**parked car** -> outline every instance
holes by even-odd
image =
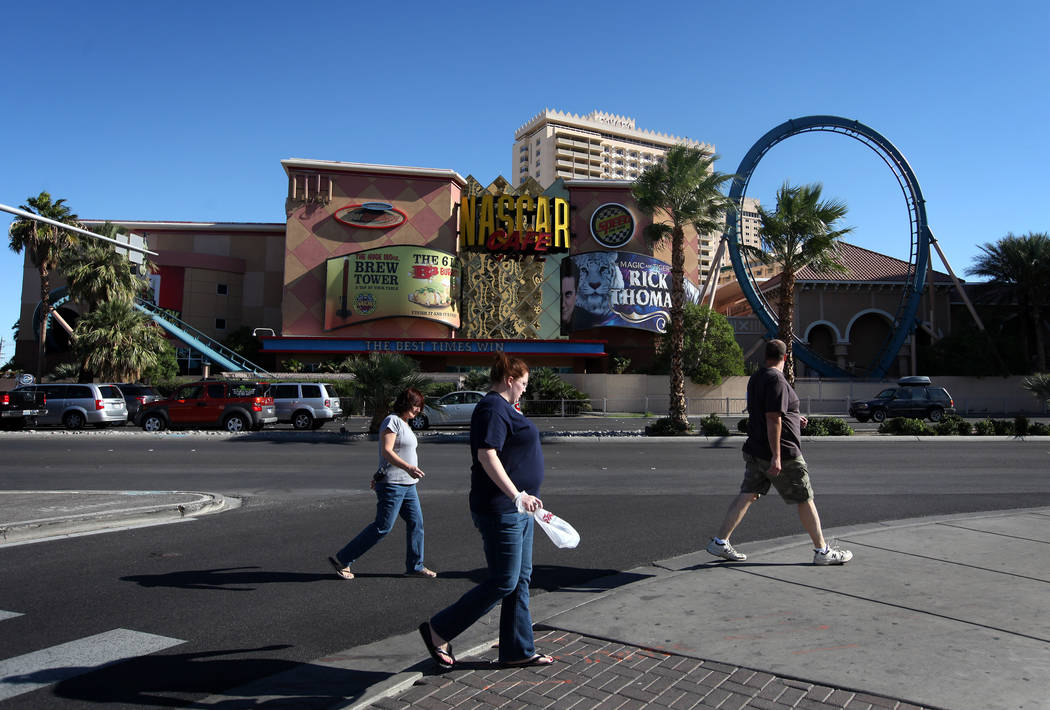
[[[37,423],[42,426],[61,425],[71,430],[81,429],[88,424],[100,428],[127,423],[127,409],[123,395],[117,386],[106,384],[37,384],[18,387],[16,391],[32,391],[43,392],[46,397],[46,413],[37,417]]]
[[[291,383],[282,382],[271,385],[269,394],[274,398],[278,422],[290,422],[296,430],[319,429],[327,422],[342,416],[340,399],[333,395],[335,391],[331,384],[313,382]]]
[[[13,391],[0,393],[0,428],[7,430],[21,430],[27,425],[34,426],[37,422],[37,417],[46,413],[46,394],[41,391],[26,389],[17,389]]]
[[[935,422],[940,421],[945,414],[955,413],[954,401],[944,388],[933,386],[929,377],[921,376],[901,377],[895,387],[885,389],[870,400],[853,401],[849,408],[849,414],[861,422],[866,422],[870,419],[876,422],[882,422],[888,417],[928,418]]]
[[[138,412],[142,405],[164,399],[152,386],[143,384],[133,383],[114,383],[120,390],[124,398],[128,415],[128,421],[132,422],[136,421]]]
[[[415,429],[426,429],[431,426],[440,426],[469,424],[475,407],[486,394],[482,392],[465,390],[448,393],[436,401],[437,406],[426,404],[422,413],[409,423]]]
[[[181,386],[174,393],[172,397],[145,404],[140,408],[137,421],[144,430],[154,432],[170,427],[203,426],[219,426],[233,433],[260,429],[266,424],[277,422],[274,399],[267,394],[270,387],[269,382],[205,380]]]

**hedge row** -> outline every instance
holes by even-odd
[[[986,419],[971,423],[956,415],[947,415],[939,422],[932,424],[920,419],[894,418],[884,421],[879,427],[878,432],[886,434],[941,436],[988,436],[992,435],[1003,436],[1050,435],[1050,425],[1037,422],[1029,422],[1025,416],[1018,416],[1012,421],[1008,420]]]
[[[835,417],[815,417],[809,419],[806,426],[801,431],[802,436],[852,436],[854,431],[845,420]],[[746,434],[749,419],[746,417],[737,422],[737,430]]]

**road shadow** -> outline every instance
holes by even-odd
[[[57,697],[101,704],[127,706],[206,708],[228,710],[235,708],[297,708],[316,709],[341,707],[361,697],[369,687],[390,677],[393,673],[360,671],[300,663],[257,655],[288,648],[286,644],[258,648],[149,655],[128,660],[98,670],[73,666],[45,670],[7,678],[8,683],[54,683],[49,691]],[[224,700],[201,702],[207,696],[230,696]],[[243,653],[247,658],[229,658]]]
[[[765,568],[776,567],[780,568],[785,567],[810,567],[815,566],[810,562],[733,562],[725,560],[715,560],[717,561],[705,562],[683,568],[679,571],[697,571],[705,569],[720,568]]]
[[[185,570],[160,574],[121,576],[120,581],[131,582],[143,587],[166,587],[171,588],[243,592],[253,591],[260,585],[268,584],[309,583],[335,580],[339,578],[331,573],[313,573],[283,572],[268,570],[255,566],[221,568],[198,570]]]

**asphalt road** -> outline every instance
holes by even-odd
[[[420,488],[427,528],[427,564],[442,575],[433,581],[402,578],[404,539],[402,526],[355,565],[356,580],[337,580],[324,560],[372,518],[375,501],[366,484],[376,461],[376,442],[311,443],[282,441],[239,441],[222,437],[44,437],[4,438],[0,485],[3,489],[202,490],[243,498],[242,508],[177,524],[0,548],[0,611],[21,613],[0,625],[0,660],[122,628],[184,642],[164,650],[0,702],[2,708],[95,707],[102,701],[118,707],[183,706],[203,697],[338,651],[406,631],[459,596],[484,575],[480,543],[466,508],[468,448],[462,443],[421,443],[420,462],[427,474]],[[547,507],[572,522],[583,538],[578,550],[557,550],[540,536],[536,540],[534,594],[701,548],[720,521],[742,472],[738,437],[718,445],[702,446],[696,441],[584,440],[543,445],[548,470],[542,497]],[[1043,441],[974,442],[858,441],[809,444],[806,451],[825,527],[916,516],[1050,504],[1050,447]],[[748,541],[799,532],[802,556],[806,548],[794,509],[771,497],[756,505],[733,539],[746,552]]]

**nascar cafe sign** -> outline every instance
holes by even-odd
[[[524,195],[520,196],[484,194],[462,198],[460,209],[460,247],[466,250],[480,250],[507,257],[569,252],[570,244],[570,210],[568,201],[562,198]]]

